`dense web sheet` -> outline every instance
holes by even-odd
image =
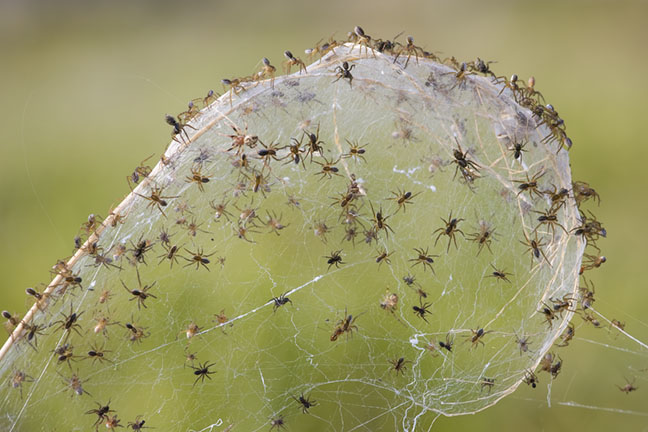
[[[60,285],[33,322],[48,326],[32,347],[22,339],[5,357],[0,374],[7,381],[21,370],[34,380],[21,385],[22,398],[11,386],[2,387],[2,430],[88,430],[96,419],[84,413],[109,400],[124,424],[143,414],[149,424],[163,430],[265,430],[280,417],[291,430],[415,430],[432,426],[437,416],[476,413],[514,391],[563,333],[573,313],[567,309],[548,319],[541,311],[561,298],[577,298],[583,239],[565,232],[578,224],[578,211],[571,196],[556,214],[559,225],[538,224],[538,216],[552,205],[546,196],[519,189],[536,175],[539,190],[571,188],[568,153],[542,141],[550,131],[489,79],[472,75],[458,80],[454,70],[428,61],[411,59],[407,68],[387,56],[359,54],[359,48],[342,47],[302,72],[253,86],[235,95],[226,94],[189,123],[190,144],[173,141],[160,164],[115,211],[127,217],[100,232],[98,253],[112,259],[112,266],[97,265],[96,257],[81,253],[70,269],[82,279],[82,287]],[[318,130],[323,149],[293,162],[287,146],[299,140],[304,147]],[[79,333],[58,328],[71,310],[79,314]],[[338,77],[334,69],[343,59],[353,63],[353,81]],[[72,362],[61,361],[51,352],[67,343],[74,348]],[[153,295],[140,304],[131,291],[141,283]],[[525,243],[537,236],[543,256],[534,257]],[[304,415],[296,398],[301,395],[317,402]],[[461,168],[454,152],[460,147],[474,167]],[[481,247],[475,236],[489,226],[492,242]],[[88,394],[77,395],[68,385],[75,374]],[[141,240],[151,247],[139,262],[133,251]],[[342,203],[353,187],[352,214],[342,212]],[[459,219],[454,240],[444,232],[451,218]],[[103,346],[106,362],[82,357]],[[177,263],[166,259],[170,245],[181,246]],[[145,199],[158,187],[166,205]],[[521,158],[513,157],[512,145],[527,141]],[[400,208],[397,196],[411,191],[412,202]],[[207,362],[213,374],[202,378],[194,372]],[[102,317],[115,323],[98,332],[93,330]],[[529,338],[529,351],[522,351],[516,338]],[[233,144],[239,137],[244,144],[245,160]],[[159,238],[162,230],[171,234],[169,247]],[[189,340],[186,330],[192,322],[199,328]],[[353,144],[365,151],[352,157],[348,152]],[[283,294],[291,301],[281,305],[272,300]],[[507,272],[506,280],[492,276],[496,270]],[[113,295],[107,302],[99,302],[106,289]],[[188,262],[202,252],[208,261]],[[210,181],[191,181],[198,172]],[[405,369],[393,370],[401,357]],[[432,261],[416,261],[422,253]],[[472,342],[480,328],[486,333]],[[422,316],[412,308],[426,308]],[[339,322],[354,319],[348,327]]]

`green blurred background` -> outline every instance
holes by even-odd
[[[181,112],[191,98],[204,96],[210,88],[221,91],[221,78],[248,75],[257,70],[264,55],[279,65],[287,48],[297,55],[333,33],[341,40],[358,23],[370,34],[389,39],[403,30],[427,49],[468,61],[477,57],[499,61],[493,68],[500,75],[536,76],[538,88],[566,120],[568,133],[575,143],[571,153],[574,178],[590,182],[602,196],[601,208],[589,205],[608,230],[609,238],[599,243],[609,262],[591,274],[597,288],[595,305],[605,316],[626,322],[628,331],[641,340],[648,341],[648,320],[643,319],[648,302],[644,273],[648,240],[644,224],[648,207],[648,176],[642,164],[648,154],[642,126],[648,112],[648,83],[645,79],[648,3],[620,1],[568,2],[442,1],[210,2],[141,1],[137,2],[11,1],[0,1],[0,121],[3,139],[0,148],[0,242],[2,246],[0,308],[23,314],[28,305],[23,289],[48,280],[48,269],[59,258],[71,255],[78,228],[90,212],[105,216],[128,190],[125,176],[149,154],[159,155],[171,137],[162,115]],[[607,330],[582,326],[577,316],[578,334],[571,346],[560,351],[565,367],[551,389],[552,408],[547,407],[546,375],[538,389],[522,388],[492,408],[474,416],[438,419],[434,427],[439,430],[510,430],[515,428],[601,431],[622,425],[625,430],[648,429],[648,352]],[[638,391],[627,396],[614,387],[626,378],[637,377]],[[599,408],[591,409],[559,405],[571,401]]]

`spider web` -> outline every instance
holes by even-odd
[[[223,96],[190,122],[191,144],[172,142],[159,165],[115,211],[127,218],[102,230],[97,245],[120,269],[95,265],[95,258],[79,252],[70,268],[83,279],[82,286],[52,296],[47,306],[33,320],[48,327],[31,348],[23,339],[13,346],[0,366],[3,381],[22,370],[34,380],[18,388],[2,388],[2,430],[87,430],[97,418],[83,413],[109,401],[124,424],[142,414],[149,425],[166,430],[266,430],[280,417],[291,430],[416,430],[432,427],[439,415],[453,416],[481,411],[514,391],[564,331],[573,313],[567,310],[549,322],[538,311],[553,299],[577,296],[583,242],[558,226],[542,225],[536,230],[546,258],[533,258],[524,240],[534,238],[538,214],[551,206],[545,198],[519,192],[519,184],[540,173],[540,190],[571,187],[568,153],[542,141],[550,131],[488,79],[471,75],[460,81],[449,67],[411,58],[406,69],[382,54],[360,55],[358,47],[342,47],[302,73],[251,86],[239,94]],[[267,168],[255,149],[246,148],[250,169],[238,168],[232,134],[256,135],[267,146],[283,147],[318,130],[324,153],[304,156],[304,164],[270,159]],[[171,267],[159,237],[161,230],[171,233],[171,244],[183,247],[179,256],[208,255],[207,268],[181,258]],[[345,223],[338,198],[346,194],[353,175],[358,186],[356,224]],[[469,182],[452,161],[457,144],[478,167],[479,177]],[[568,230],[580,223],[573,198],[558,213],[559,223]],[[485,223],[495,229],[490,245],[482,248],[469,237]],[[80,313],[78,333],[56,330],[71,310]],[[144,263],[135,263],[131,250],[140,239],[152,242]],[[138,274],[143,286],[154,284],[142,308],[127,290],[138,288]],[[52,351],[68,342],[77,356],[70,364],[58,361]],[[376,241],[365,242],[365,232],[375,226],[378,211],[392,230],[378,228]],[[352,83],[335,75],[342,59],[354,64]],[[89,395],[77,395],[68,386],[71,375],[76,374]],[[418,194],[402,209],[393,198],[400,190]],[[104,362],[81,358],[97,345],[106,350]],[[339,323],[351,314],[354,327],[331,340]],[[450,218],[460,218],[454,241],[442,231]],[[363,158],[342,158],[353,142],[364,148]],[[435,256],[431,267],[416,262],[417,248]],[[164,208],[146,199],[155,187],[162,188]],[[305,415],[295,399],[302,395],[317,403]],[[521,159],[512,158],[512,142],[528,141]],[[193,169],[209,177],[203,192],[191,178]],[[96,319],[103,317],[117,323],[95,334]],[[207,362],[214,373],[203,379],[194,373]],[[399,299],[393,310],[380,306],[391,293]],[[126,323],[141,329],[143,337],[133,342]],[[492,277],[493,267],[507,271],[509,282]],[[522,353],[516,337],[528,337],[530,350]],[[199,332],[188,340],[186,330],[191,322],[199,326]],[[283,294],[292,301],[276,308],[273,299]],[[395,372],[393,363],[403,357],[407,369]],[[226,204],[227,213],[218,214],[210,204]],[[273,230],[267,220],[277,218],[284,227]],[[320,172],[332,160],[339,172]],[[484,337],[473,344],[470,338],[483,327]],[[113,295],[105,304],[98,301],[105,289]],[[376,262],[382,250],[390,252],[389,261]],[[452,351],[444,350],[438,342],[454,342]],[[261,172],[265,180],[255,189],[255,176]],[[428,306],[422,318],[411,308]],[[342,263],[326,262],[339,251]],[[412,274],[417,280],[410,287],[403,278]],[[359,235],[346,237],[353,226]],[[285,147],[276,156],[289,157]],[[197,224],[195,235],[186,227]]]

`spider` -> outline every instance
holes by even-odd
[[[536,388],[538,383],[539,383],[538,379],[534,372],[530,370],[526,370],[523,380],[524,383],[531,386],[532,388]]]
[[[191,258],[181,257],[190,262],[183,267],[187,267],[196,264],[196,270],[198,270],[201,265],[209,271],[209,269],[206,265],[210,263],[208,257],[213,256],[216,252],[210,253],[212,254],[205,255],[202,248],[198,248],[196,252],[187,251],[191,256]]]
[[[197,377],[192,387],[196,385],[199,380],[204,383],[205,378],[211,379],[210,375],[216,373],[216,371],[209,371],[209,368],[216,365],[215,363],[209,364],[207,362],[203,363],[199,363],[198,367],[190,366],[190,368],[194,370],[193,374]]]
[[[232,216],[232,214],[226,210],[228,203],[229,205],[229,200],[224,202],[216,203],[216,200],[212,200],[210,203],[210,207],[214,210],[214,218],[218,220],[219,219],[223,216],[229,221]]]
[[[173,140],[180,143],[186,143],[186,142],[182,134],[186,137],[187,141],[191,141],[185,128],[188,127],[194,130],[197,130],[193,126],[183,123],[179,121],[174,117],[170,115],[166,114],[165,119],[166,123],[173,127],[172,134]],[[179,134],[181,141],[178,140],[177,137]]]
[[[160,264],[166,259],[170,260],[170,268],[172,268],[174,262],[178,264],[178,254],[181,250],[183,246],[176,246],[178,245],[170,246],[165,246],[166,252],[157,257],[161,259],[158,264]]]
[[[267,146],[262,142],[260,142],[262,148],[257,151],[257,156],[264,161],[264,166],[268,166],[271,160],[279,161],[280,160],[277,156],[277,152],[280,148],[275,145],[279,143],[272,143]]]
[[[30,346],[36,350],[37,344],[37,336],[46,334],[43,330],[45,329],[45,325],[41,324],[30,324],[24,323],[24,329],[26,332],[25,336],[25,340],[30,344]],[[32,339],[34,343],[32,344]]]
[[[79,396],[86,394],[91,396],[82,386],[82,381],[78,375],[78,370],[77,373],[72,374],[71,378],[66,378],[59,373],[59,375],[65,380],[62,382],[76,394]]]
[[[527,145],[527,141],[515,141],[512,148],[510,149],[513,153],[514,159],[520,159],[521,161],[521,157],[523,152],[527,152],[527,150],[525,150],[525,146]]]
[[[354,64],[350,66],[348,62],[344,61],[341,66],[337,66],[334,71],[337,77],[333,82],[337,82],[341,79],[347,79],[351,88],[352,86],[353,76],[350,71],[357,65]]]
[[[394,232],[392,228],[385,222],[390,216],[383,216],[382,206],[376,213],[371,202],[370,203],[372,214],[373,228],[377,234],[382,228],[385,232],[387,237],[389,236],[389,231]]]
[[[482,339],[485,335],[491,332],[492,331],[484,331],[484,329],[478,326],[478,328],[476,329],[470,329],[471,333],[473,333],[469,336],[466,336],[466,341],[470,341],[472,343],[471,348],[477,347],[479,343],[480,344],[485,345]]]
[[[336,250],[338,251],[333,251],[330,256],[326,256],[323,258],[327,258],[327,264],[329,264],[328,270],[330,270],[331,266],[335,265],[338,269],[340,264],[341,265],[345,264],[342,260],[341,254],[342,250]]]
[[[539,171],[530,178],[526,173],[526,180],[512,180],[516,183],[519,183],[517,197],[524,192],[528,192],[532,199],[534,194],[542,198],[542,192],[538,189],[538,185],[537,183],[540,178],[544,176],[545,171]]]
[[[468,234],[468,239],[478,244],[477,257],[480,253],[485,245],[491,253],[492,255],[492,251],[490,245],[492,241],[496,236],[496,229],[492,227],[489,223],[483,220],[479,220],[479,232]]]
[[[261,70],[258,75],[258,79],[265,79],[270,78],[271,82],[271,86],[274,90],[274,84],[276,69],[276,67],[271,64],[269,60],[265,57],[263,57],[262,60],[263,65]]]
[[[552,323],[553,320],[558,319],[558,317],[553,310],[553,308],[549,306],[545,303],[543,302],[544,308],[543,306],[542,310],[537,311],[537,312],[542,314],[544,317],[550,329],[551,329],[553,324]]]
[[[317,129],[315,134],[304,131],[305,136],[308,138],[308,141],[305,148],[305,152],[304,159],[310,155],[310,161],[312,162],[313,155],[316,151],[323,157],[323,149],[321,144],[325,143],[319,139],[320,124],[318,123]],[[299,142],[301,145],[301,140]]]
[[[515,334],[516,340],[516,342],[519,346],[520,356],[524,352],[528,352],[529,350],[530,340],[529,342],[529,337],[524,335],[521,337],[516,334],[518,333]]]
[[[58,365],[59,364],[66,361],[71,370],[71,365],[70,361],[77,361],[74,359],[80,357],[75,355],[74,356],[73,351],[74,347],[67,343],[63,345],[56,348],[53,352],[57,358]]]
[[[634,386],[635,379],[631,382],[624,378],[627,384],[622,387],[618,385],[616,386],[620,389],[619,390],[627,394],[638,389],[638,388]]]
[[[414,193],[408,191],[404,191],[398,188],[396,192],[391,192],[392,196],[387,200],[393,200],[398,204],[398,208],[394,214],[398,212],[402,208],[406,213],[406,204],[413,204],[412,200],[421,193],[420,192]]]
[[[286,296],[287,292],[282,294],[278,297],[274,297],[269,300],[273,302],[274,302],[273,308],[273,312],[276,312],[277,309],[282,306],[290,302],[292,306],[292,301]]]
[[[560,299],[558,298],[550,298],[550,300],[553,305],[553,310],[555,313],[559,313],[562,318],[562,312],[566,311],[571,312],[575,312],[574,310],[570,309],[574,300],[571,296],[567,294]]]
[[[458,171],[461,171],[462,176],[467,184],[471,184],[478,175],[480,167],[477,163],[467,158],[469,151],[463,152],[463,151],[457,139],[455,138],[458,148],[453,150],[453,154],[454,158],[451,162],[456,164],[456,169],[453,177],[453,181]]]
[[[412,55],[414,55],[418,65],[419,55],[424,58],[424,54],[422,49],[414,45],[414,38],[411,36],[407,36],[406,41],[407,39],[407,44],[400,49],[396,54],[393,61],[394,64],[402,53],[407,53],[407,58],[403,69],[407,68],[410,59]]]
[[[64,330],[65,336],[63,342],[67,341],[72,330],[73,330],[80,336],[82,336],[79,330],[82,327],[77,322],[79,318],[85,311],[79,313],[73,312],[73,307],[70,303],[70,313],[71,314],[67,315],[61,312],[64,319],[53,322],[50,326],[58,324],[60,325],[54,330],[56,331],[60,329]]]
[[[321,171],[314,174],[316,175],[320,175],[322,180],[325,177],[331,179],[333,175],[341,176],[338,168],[334,166],[340,159],[334,161],[330,161],[325,157],[323,157],[324,163],[317,161],[313,161],[322,167]]]
[[[278,218],[275,212],[270,212],[266,211],[267,217],[266,225],[270,228],[270,232],[274,232],[276,235],[280,235],[279,231],[288,226],[281,223],[282,214]]]
[[[149,196],[142,195],[134,192],[136,195],[149,201],[147,207],[156,207],[166,218],[166,214],[164,212],[163,207],[166,207],[168,204],[166,200],[176,198],[179,196],[166,196],[162,195],[164,189],[159,187],[154,187],[151,191],[151,195]]]
[[[204,193],[204,184],[209,182],[211,178],[202,175],[201,170],[199,167],[191,169],[191,176],[187,176],[185,181],[188,183],[196,183],[200,191]]]
[[[472,61],[468,63],[468,68],[473,71],[480,73],[484,75],[489,75],[493,78],[497,78],[491,70],[490,71],[489,65],[497,62],[493,61],[484,61],[478,57],[476,61]]]
[[[233,78],[231,79],[222,79],[221,82],[223,84],[223,88],[227,91],[227,87],[229,87],[229,94],[230,106],[232,106],[232,94],[237,95],[241,92],[247,90],[243,84],[243,80],[238,78]]]
[[[483,377],[481,381],[481,390],[483,393],[484,388],[488,388],[488,393],[489,395],[493,386],[494,386],[495,380],[494,378],[487,378]]]
[[[107,404],[103,405],[97,402],[97,408],[84,412],[89,415],[96,414],[98,417],[94,424],[95,430],[97,430],[100,423],[107,417],[109,413],[115,412],[115,410],[110,409],[110,399]]]
[[[281,415],[278,418],[274,419],[274,418],[270,420],[270,424],[271,426],[270,431],[271,431],[276,428],[279,429],[285,429],[285,424],[284,417],[285,416]]]
[[[419,296],[419,300],[420,306],[416,306],[416,305],[412,307],[413,310],[416,315],[421,318],[427,323],[429,323],[424,315],[429,314],[433,313],[427,309],[433,304],[429,303],[423,303],[420,297]]]
[[[385,310],[389,311],[393,313],[396,310],[399,299],[397,294],[393,293],[387,293],[380,304],[380,307]]]
[[[394,366],[390,369],[395,371],[397,376],[399,373],[403,374],[407,369],[406,363],[410,363],[412,362],[404,359],[406,358],[402,357],[401,358],[393,360],[389,360],[389,362]]]
[[[288,153],[283,157],[278,160],[290,159],[283,164],[286,164],[294,163],[296,166],[301,162],[303,167],[305,168],[304,162],[302,156],[301,158],[301,154],[304,150],[301,147],[303,139],[303,135],[299,141],[295,138],[291,138],[291,144],[283,147],[282,149],[288,148]]]
[[[486,276],[489,277],[495,277],[496,279],[505,281],[509,283],[511,283],[507,276],[512,276],[513,274],[505,272],[505,271],[497,269],[493,264],[489,264],[493,269],[494,270],[491,275]]]
[[[347,138],[346,141],[350,147],[349,152],[340,156],[343,158],[354,158],[354,160],[362,159],[365,163],[367,162],[364,156],[366,152],[366,148],[367,144],[360,146],[357,141],[349,141]]]
[[[358,317],[347,313],[346,307],[343,319],[338,322],[334,331],[330,338],[331,341],[336,341],[341,334],[345,333],[352,334],[354,330],[358,332],[358,327],[354,324]]]
[[[353,41],[353,45],[351,48],[352,51],[354,49],[356,44],[360,46],[360,56],[362,53],[362,47],[365,46],[365,54],[368,55],[368,50],[371,49],[372,51],[372,55],[376,58],[374,50],[370,47],[371,43],[371,36],[367,35],[364,31],[360,26],[355,26],[353,32],[349,34],[349,41]]]
[[[106,416],[105,419],[105,427],[110,430],[114,432],[115,428],[119,427],[123,427],[120,423],[120,419],[118,419],[117,415],[112,415],[114,416]]]
[[[130,428],[134,431],[140,431],[143,429],[148,428],[150,427],[144,426],[145,422],[146,422],[143,418],[142,420],[142,415],[138,415],[135,419],[134,423],[133,421],[128,423],[128,427]]]
[[[530,268],[533,267],[533,258],[539,259],[541,255],[549,265],[551,268],[551,264],[547,258],[544,252],[541,248],[547,245],[541,239],[539,240],[537,236],[537,232],[535,232],[535,236],[533,240],[529,239],[525,232],[524,235],[526,242],[520,240],[520,244],[521,243],[529,248],[526,249],[532,253],[531,258]]]
[[[562,342],[556,346],[560,347],[565,347],[569,345],[569,343],[573,338],[575,334],[575,327],[573,323],[569,323],[569,324],[562,334],[561,334],[560,338]]]
[[[302,60],[294,56],[290,51],[287,50],[283,53],[287,60],[284,63],[286,71],[286,74],[290,74],[290,69],[291,71],[292,66],[299,66],[299,72],[301,75],[302,70],[307,73],[306,66]]]
[[[92,345],[90,349],[87,354],[87,358],[93,358],[93,365],[98,359],[102,364],[105,360],[111,363],[113,362],[105,357],[105,353],[109,353],[113,351],[108,350],[104,350],[104,346],[103,343],[100,347],[96,345]]]
[[[414,250],[418,255],[418,257],[407,260],[415,263],[411,266],[413,267],[418,264],[422,264],[425,272],[426,267],[429,267],[435,274],[434,269],[431,265],[435,262],[433,258],[438,257],[438,255],[429,255],[428,252],[429,247],[424,250],[421,248],[414,248]]]
[[[308,409],[312,407],[317,405],[317,402],[314,400],[310,400],[310,395],[306,397],[305,397],[303,393],[301,393],[301,394],[298,398],[291,395],[292,399],[293,399],[301,405],[302,412],[305,414],[308,414]]]
[[[440,347],[445,349],[449,352],[452,352],[452,349],[454,342],[453,338],[452,340],[449,332],[446,335],[445,342],[443,341],[439,341],[438,343]]]
[[[21,398],[21,400],[23,396],[22,391],[22,387],[23,383],[28,382],[33,382],[34,378],[21,371],[17,370],[14,374],[11,379],[11,383],[10,384],[12,388],[19,389]]]
[[[389,257],[393,254],[393,250],[392,252],[387,252],[384,248],[381,250],[377,251],[378,255],[375,259],[376,263],[378,263],[379,267],[384,262],[390,265],[391,265],[391,261]]]
[[[600,204],[600,197],[598,193],[585,182],[577,181],[572,183],[573,193],[577,204],[592,199],[598,203],[596,204]]]
[[[133,296],[128,300],[131,301],[137,299],[137,304],[139,310],[142,306],[147,309],[145,302],[148,297],[157,299],[158,298],[154,295],[147,292],[155,285],[157,281],[155,281],[150,285],[142,286],[139,271],[137,271],[137,276],[139,289],[130,290],[123,281],[120,280],[125,290]]]
[[[465,234],[457,227],[459,222],[464,221],[464,218],[452,218],[452,212],[451,210],[448,220],[441,218],[444,223],[445,223],[445,227],[440,228],[434,231],[433,235],[438,232],[439,232],[435,242],[435,247],[441,236],[446,235],[449,237],[447,251],[448,253],[451,242],[454,242],[456,248],[457,248],[456,237],[455,235],[458,231],[465,239]]]
[[[559,222],[556,214],[557,210],[552,207],[544,212],[532,211],[540,215],[537,219],[539,223],[535,230],[537,230],[540,226],[544,224],[548,225],[551,229],[552,233],[552,238],[555,237],[555,226],[559,227],[567,234],[567,230]]]
[[[138,184],[141,177],[145,178],[149,176],[153,169],[149,166],[145,166],[144,163],[151,158],[155,154],[153,154],[148,157],[142,161],[141,160],[140,166],[136,167],[132,174],[126,177],[129,186],[132,191],[132,184]]]
[[[231,147],[227,149],[228,152],[236,148],[236,154],[238,157],[242,153],[245,146],[247,146],[250,148],[255,148],[259,140],[258,136],[248,134],[248,128],[246,123],[245,129],[241,130],[234,125],[230,125],[233,130],[235,134],[231,135],[225,135],[232,140]]]

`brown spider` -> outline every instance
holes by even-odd
[[[223,84],[223,88],[229,92],[230,107],[233,103],[232,98],[232,94],[237,95],[246,90],[245,86],[243,85],[244,79],[234,78],[230,79],[222,79],[221,82]],[[229,86],[229,91],[228,89]]]
[[[631,382],[624,378],[627,384],[622,387],[618,385],[616,386],[620,389],[619,390],[627,394],[628,394],[633,391],[636,391],[638,388],[634,386],[635,379]]]
[[[92,345],[85,358],[93,358],[93,365],[98,359],[102,363],[105,361],[111,363],[113,362],[105,357],[105,353],[109,353],[113,351],[108,350],[104,350],[104,345],[99,346],[97,345]]]
[[[526,370],[523,380],[524,383],[531,386],[532,388],[536,388],[538,383],[539,383],[538,379],[534,372],[530,370]]]
[[[457,249],[456,238],[455,234],[458,232],[465,238],[465,234],[457,227],[459,222],[464,221],[464,218],[452,218],[452,212],[451,210],[448,220],[441,218],[444,223],[445,223],[445,227],[439,228],[433,232],[433,235],[438,232],[440,232],[436,239],[435,243],[435,247],[441,236],[446,235],[449,237],[447,252],[449,252],[449,248],[452,240],[454,243]]]
[[[505,270],[500,270],[496,268],[493,264],[489,264],[493,269],[494,270],[491,275],[486,276],[489,277],[493,277],[499,280],[502,280],[511,283],[507,276],[511,276],[514,274],[503,271]]]
[[[373,57],[376,58],[375,52],[371,46],[371,36],[367,35],[364,31],[360,26],[355,26],[353,32],[349,34],[349,41],[353,41],[353,45],[351,48],[352,51],[355,47],[355,45],[360,45],[360,56],[362,53],[362,47],[365,46],[365,54],[368,55],[369,48],[371,49]]]
[[[458,171],[460,171],[465,182],[470,185],[479,175],[479,171],[480,167],[477,163],[467,158],[469,151],[463,152],[463,151],[457,139],[455,138],[458,148],[453,150],[453,154],[454,158],[451,162],[456,164],[456,169],[453,177],[453,181]]]
[[[450,333],[446,334],[445,342],[443,341],[439,341],[438,344],[440,347],[445,349],[449,352],[452,352],[452,348],[454,343],[454,339],[452,339]]]
[[[323,163],[318,161],[313,161],[314,163],[320,165],[322,169],[314,175],[320,175],[322,180],[325,177],[331,179],[333,175],[341,176],[338,168],[334,166],[340,159],[334,161],[330,161],[325,157],[323,157],[324,161]]]
[[[560,298],[550,298],[550,300],[553,305],[553,310],[555,313],[559,313],[562,318],[563,311],[574,312],[576,311],[571,309],[574,299],[568,294],[559,299]]]
[[[552,238],[555,237],[555,226],[559,227],[567,234],[568,234],[567,230],[559,222],[556,214],[557,210],[552,207],[544,212],[532,211],[540,215],[537,219],[539,223],[535,229],[536,231],[542,225],[547,225],[551,228],[552,234]]]
[[[260,149],[256,152],[259,158],[264,161],[264,166],[269,166],[270,161],[273,160],[279,161],[280,160],[277,156],[277,152],[281,149],[275,145],[279,143],[272,143],[267,146],[262,142],[259,141],[263,148]]]
[[[536,311],[539,313],[543,315],[550,329],[551,329],[553,325],[552,321],[559,318],[558,317],[552,307],[548,306],[547,304],[543,302],[544,308],[543,306],[542,310]]]
[[[173,140],[177,142],[186,144],[185,137],[187,141],[191,141],[185,129],[188,127],[194,130],[197,130],[193,126],[189,125],[178,120],[174,117],[167,114],[165,118],[166,123],[172,126],[173,130],[172,129],[172,134]],[[180,136],[181,141],[177,139],[177,136]],[[182,134],[183,134],[184,132],[184,138]]]
[[[157,207],[160,212],[166,217],[166,215],[163,210],[163,207],[166,207],[168,204],[166,200],[176,198],[179,196],[162,196],[163,188],[158,187],[154,187],[151,191],[151,196],[145,196],[138,193],[134,194],[151,202],[146,207]]]
[[[352,335],[353,331],[358,331],[358,327],[354,324],[358,317],[347,313],[346,307],[343,319],[338,322],[334,331],[330,338],[331,341],[336,341],[340,335],[344,333],[348,333],[348,335]]]
[[[364,156],[366,152],[366,148],[367,144],[360,146],[357,141],[352,142],[347,139],[345,140],[350,146],[349,152],[342,155],[341,158],[352,158],[355,160],[361,159],[365,162],[367,162]]]
[[[137,277],[139,289],[135,289],[131,290],[126,286],[124,282],[120,280],[125,290],[133,296],[129,300],[131,301],[137,299],[137,305],[139,310],[142,307],[147,308],[145,301],[149,297],[157,299],[158,298],[154,295],[147,292],[155,285],[157,281],[155,281],[150,285],[142,286],[139,271],[137,271]]]
[[[188,183],[196,183],[200,191],[204,193],[204,184],[209,182],[211,178],[202,175],[201,171],[199,167],[195,168],[191,169],[192,176],[187,176],[185,181]]]
[[[257,80],[268,79],[268,77],[271,81],[271,86],[274,90],[274,84],[276,69],[276,67],[271,64],[269,60],[265,56],[262,59],[263,66],[261,71],[257,75]]]
[[[547,258],[544,252],[541,248],[547,244],[541,240],[543,239],[538,240],[537,233],[536,231],[534,239],[530,239],[524,232],[525,241],[521,241],[519,242],[528,247],[526,250],[532,252],[531,259],[530,268],[533,267],[533,258],[540,259],[541,255],[547,263],[551,268],[551,264]]]
[[[291,71],[292,66],[299,66],[299,72],[301,75],[302,69],[306,74],[306,66],[302,60],[294,56],[290,51],[287,50],[283,53],[287,60],[284,63],[286,74],[290,74],[290,69]]]
[[[270,431],[271,431],[276,428],[279,429],[285,429],[285,424],[284,417],[285,416],[281,415],[277,418],[273,418],[269,421],[271,426]]]
[[[82,336],[79,330],[82,327],[77,322],[79,318],[85,311],[79,313],[73,312],[73,307],[70,303],[70,313],[71,314],[67,315],[61,312],[64,319],[53,322],[50,326],[54,325],[59,324],[59,325],[54,331],[61,329],[64,331],[65,335],[63,342],[67,341],[72,330],[76,332],[80,336]]]
[[[142,161],[141,160],[140,166],[136,167],[132,174],[126,177],[129,186],[132,191],[132,184],[138,184],[142,176],[145,178],[149,176],[153,169],[149,166],[145,166],[144,163],[155,155],[153,154],[148,157]]]
[[[227,205],[229,204],[229,200],[217,204],[215,200],[210,201],[210,206],[214,211],[214,218],[218,220],[219,219],[223,216],[229,221],[230,219],[229,218],[233,216],[232,215],[231,213],[227,211]]]
[[[524,192],[528,192],[532,199],[534,194],[541,198],[543,193],[539,190],[537,182],[542,177],[543,177],[546,172],[544,171],[539,171],[530,178],[526,173],[526,180],[512,180],[516,183],[519,183],[517,197]]]
[[[523,352],[528,352],[530,343],[529,338],[528,336],[524,336],[524,335],[521,337],[516,334],[518,333],[515,334],[516,338],[516,342],[519,346],[520,354],[521,356]]]
[[[573,323],[569,323],[569,324],[562,334],[561,334],[560,338],[562,342],[556,346],[560,347],[565,347],[569,345],[569,343],[573,338],[575,334],[575,327]]]
[[[401,357],[401,358],[393,360],[389,360],[389,362],[394,366],[390,369],[394,371],[395,371],[397,376],[399,373],[403,374],[407,369],[406,363],[411,363],[411,361],[407,360],[406,361],[404,357]]]
[[[296,166],[301,162],[303,167],[305,168],[304,162],[302,156],[301,158],[301,153],[306,150],[301,148],[302,143],[303,139],[303,135],[299,141],[295,138],[291,138],[291,144],[283,147],[282,149],[289,149],[288,153],[283,157],[278,160],[290,159],[283,164],[286,164],[294,163]]]
[[[181,251],[182,247],[177,245],[172,246],[162,245],[167,251],[156,258],[160,258],[159,265],[166,259],[168,259],[170,263],[170,268],[172,268],[174,262],[178,264],[178,253]]]
[[[128,423],[128,427],[130,428],[134,431],[140,431],[148,427],[143,425],[147,422],[143,419],[142,420],[142,415],[138,415],[135,419],[134,423],[133,421]]]
[[[246,125],[244,130],[239,129],[234,125],[230,125],[234,131],[234,135],[225,135],[232,140],[231,147],[227,149],[228,152],[236,148],[236,155],[242,155],[245,145],[250,148],[255,148],[259,140],[258,136],[254,135],[249,135],[247,125]]]
[[[183,267],[187,267],[196,264],[196,269],[197,271],[201,265],[209,271],[209,269],[206,265],[210,263],[208,257],[213,256],[216,252],[210,253],[212,254],[205,255],[202,248],[198,248],[196,252],[187,251],[191,256],[190,258],[182,257],[184,259],[190,262]]]
[[[393,250],[392,252],[387,252],[387,250],[383,248],[384,249],[382,249],[378,251],[377,250],[378,254],[375,259],[376,263],[378,263],[379,267],[384,262],[390,265],[391,265],[391,261],[389,257],[393,254]]]
[[[434,269],[431,265],[435,262],[433,258],[438,257],[438,255],[430,255],[428,252],[429,247],[424,250],[421,248],[414,248],[414,251],[419,255],[415,258],[407,260],[415,263],[411,266],[414,267],[415,265],[422,264],[425,272],[425,267],[429,267],[435,274]]]
[[[398,188],[396,192],[392,191],[392,197],[386,199],[395,201],[398,204],[398,208],[394,214],[398,212],[402,208],[406,213],[406,204],[413,204],[412,200],[421,193],[420,192],[414,193],[408,191],[404,191]]]
[[[389,237],[389,231],[394,232],[392,228],[385,222],[390,216],[383,217],[382,207],[380,207],[378,212],[375,211],[371,202],[370,201],[370,205],[372,212],[372,217],[374,232],[378,233],[381,229],[385,231],[387,237]]]
[[[304,131],[304,135],[308,138],[308,141],[305,148],[305,153],[304,158],[309,157],[310,154],[310,161],[312,162],[313,155],[316,151],[323,157],[323,149],[322,145],[324,142],[319,139],[320,125],[319,123],[315,134]],[[299,142],[301,145],[301,140]]]
[[[414,55],[418,65],[419,56],[424,57],[423,50],[415,45],[414,44],[414,38],[411,36],[407,36],[406,41],[407,39],[407,44],[400,49],[396,54],[394,58],[393,63],[397,63],[396,62],[401,54],[406,53],[407,57],[404,67],[404,69],[407,68],[410,59],[412,55]]]
[[[98,417],[93,425],[97,431],[100,423],[107,417],[109,413],[115,412],[115,410],[110,409],[110,400],[106,405],[103,405],[97,402],[97,408],[90,410],[85,412],[85,414],[96,414]]]
[[[472,334],[471,336],[466,336],[467,340],[465,341],[469,341],[472,343],[471,348],[477,347],[479,343],[480,344],[485,345],[482,339],[485,335],[491,332],[492,331],[484,331],[484,329],[478,326],[478,328],[476,329],[470,329],[470,330]]]
[[[478,244],[478,248],[477,257],[480,253],[485,245],[492,254],[492,251],[490,245],[493,239],[496,239],[496,229],[492,227],[489,223],[483,220],[479,220],[479,232],[468,234],[467,238],[472,241]]]
[[[488,394],[490,394],[491,390],[495,383],[495,379],[493,378],[485,378],[485,377],[481,379],[481,389],[482,393],[485,388],[488,388]]]

